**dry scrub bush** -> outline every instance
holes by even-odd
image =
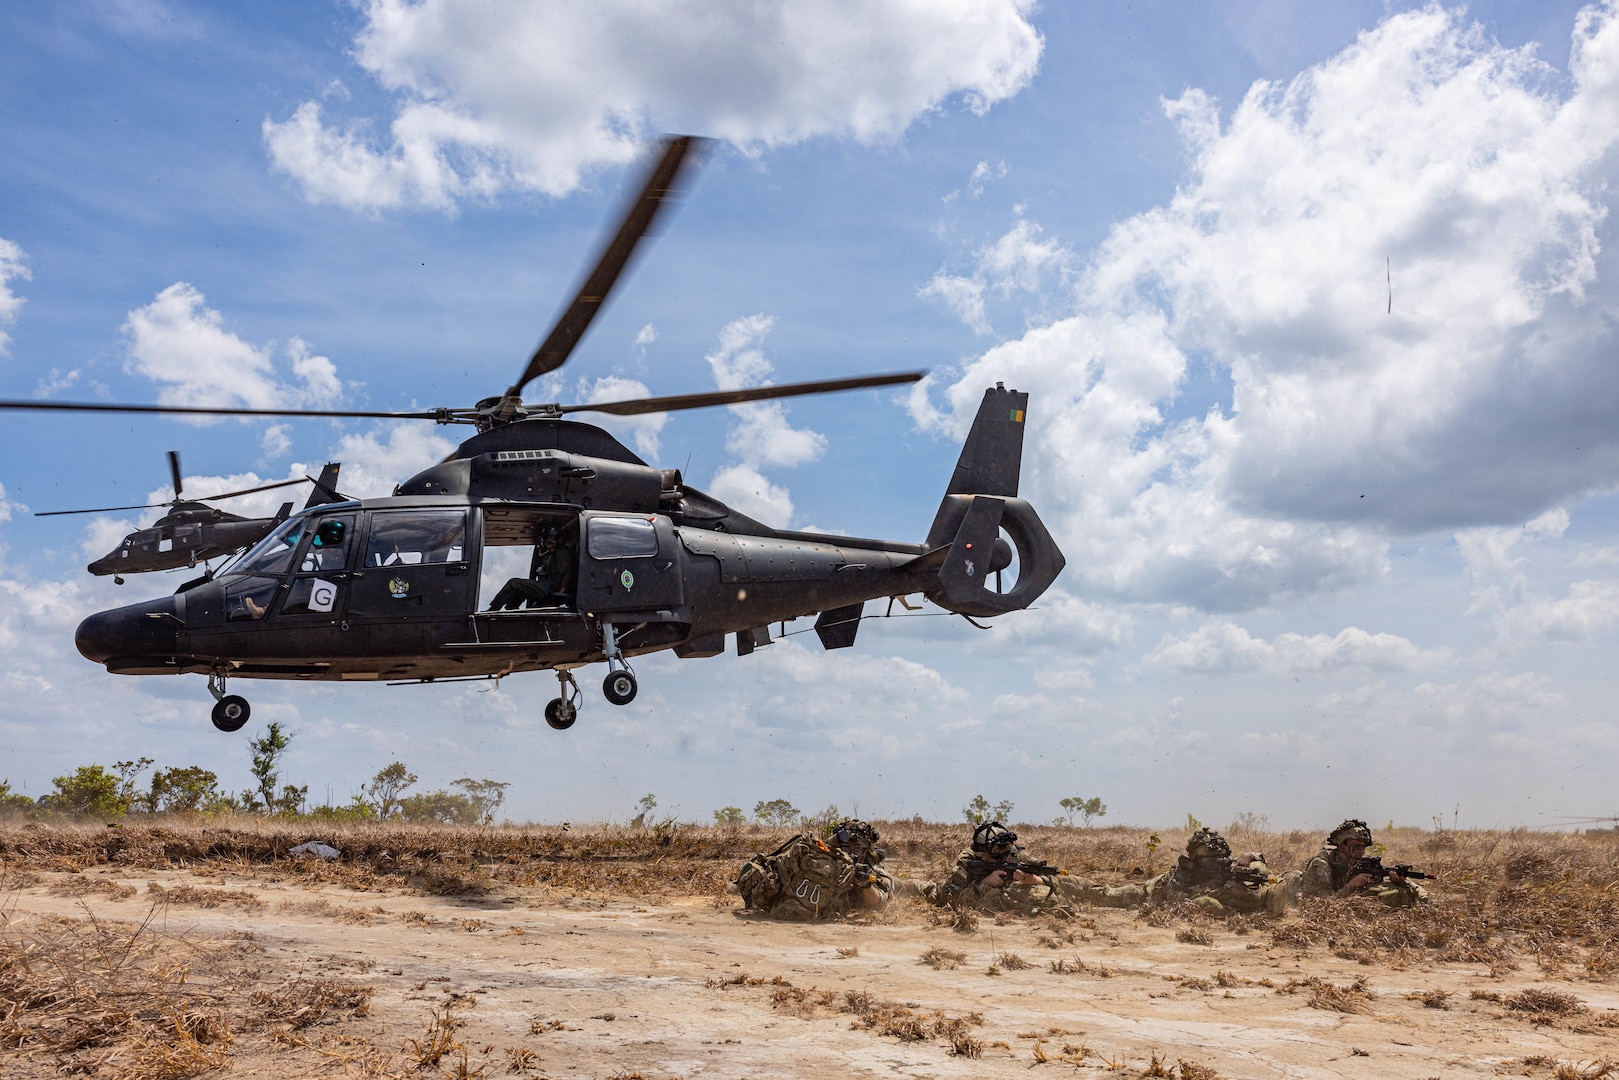
[[[1301,980],[1292,980],[1283,987],[1278,988],[1277,992],[1291,994],[1306,990],[1310,992],[1306,1003],[1311,1007],[1351,1014],[1366,1014],[1371,1012],[1370,1001],[1372,994],[1363,977],[1346,986],[1341,986],[1319,978],[1311,977]]]
[[[953,970],[966,960],[966,954],[962,952],[933,947],[922,954],[918,962],[932,967],[936,970]]]
[[[257,1011],[262,1023],[284,1024],[293,1029],[302,1029],[318,1023],[338,1009],[348,1016],[365,1016],[370,1014],[370,1002],[373,992],[373,986],[318,979],[312,980],[295,977],[272,990],[252,992],[249,999]]]
[[[135,896],[138,891],[135,887],[105,878],[92,878],[76,875],[59,881],[51,885],[49,892],[55,896],[78,898],[94,895],[104,895],[109,899],[117,901]]]

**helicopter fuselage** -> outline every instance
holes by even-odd
[[[248,519],[199,503],[182,503],[149,526],[129,534],[117,548],[87,565],[89,573],[100,576],[132,574],[194,566],[198,563],[238,552],[258,542],[285,517]]]
[[[731,634],[741,655],[771,641],[769,627],[816,615],[815,632],[827,650],[853,645],[866,600],[921,593],[948,610],[975,617],[1025,609],[1063,569],[1063,555],[1016,488],[1027,395],[997,387],[987,393],[927,539],[910,543],[771,529],[685,484],[679,472],[648,466],[599,427],[561,419],[537,418],[502,425],[468,439],[451,458],[410,478],[389,497],[315,505],[286,518],[222,573],[187,582],[174,595],[91,615],[75,638],[82,654],[120,675],[204,673],[227,715],[214,721],[228,731],[246,716],[246,702],[222,694],[225,678],[401,682],[494,677],[554,668],[568,690],[572,668],[607,661],[609,699],[624,705],[636,692],[626,658],[668,649],[685,658],[722,652]],[[560,728],[572,722],[573,701],[557,699],[546,714]],[[999,576],[1016,558],[1016,584],[1002,593]]]

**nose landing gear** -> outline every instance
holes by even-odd
[[[215,671],[209,675],[208,689],[217,702],[212,711],[212,722],[217,729],[226,732],[234,732],[240,730],[250,720],[251,708],[247,700],[241,696],[226,693],[226,677],[222,671]]]

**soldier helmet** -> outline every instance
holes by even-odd
[[[1356,839],[1368,844],[1373,840],[1369,827],[1365,821],[1357,819],[1346,819],[1329,834],[1327,842],[1330,846],[1338,846],[1347,840]]]
[[[998,856],[1005,856],[1017,850],[1017,835],[999,822],[987,822],[978,826],[974,831],[971,846],[971,851]]]
[[[1215,831],[1207,828],[1200,828],[1189,839],[1186,846],[1186,854],[1193,858],[1204,857],[1227,858],[1231,857],[1231,849],[1226,840]]]
[[[880,838],[877,830],[867,822],[856,819],[850,819],[837,823],[827,840],[833,847],[872,848]]]

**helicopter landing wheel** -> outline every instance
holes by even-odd
[[[217,729],[226,732],[234,732],[239,730],[248,722],[251,712],[251,706],[245,698],[235,694],[223,696],[212,709],[212,722]]]
[[[122,585],[125,583],[122,576],[115,575],[113,580],[115,585]]]
[[[545,718],[548,725],[557,730],[565,730],[573,726],[577,718],[578,711],[575,705],[559,697],[551,700],[545,708]]]
[[[545,708],[545,718],[548,725],[557,730],[565,730],[571,727],[577,719],[581,692],[571,670],[559,667],[556,671],[561,696],[550,701]]]
[[[622,707],[632,702],[637,694],[638,686],[634,674],[625,668],[608,674],[602,683],[603,694],[610,703]]]

